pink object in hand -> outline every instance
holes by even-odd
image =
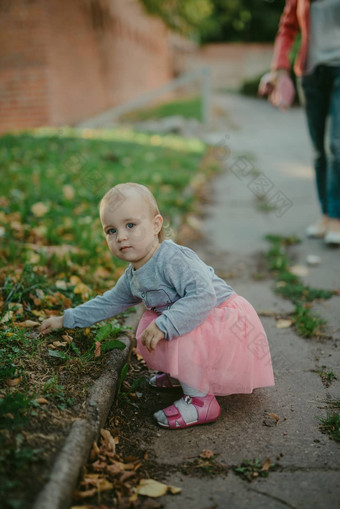
[[[271,103],[275,106],[284,109],[290,107],[293,102],[295,95],[295,89],[292,81],[290,77],[286,74],[280,74],[277,78],[273,91],[269,97]]]

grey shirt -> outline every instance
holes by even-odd
[[[165,333],[166,339],[170,340],[189,332],[205,321],[211,310],[224,302],[234,291],[227,283],[216,275],[212,267],[207,266],[191,249],[178,245],[170,240],[164,240],[149,261],[136,271],[131,264],[112,289],[77,307],[64,310],[64,328],[87,327],[95,323],[112,317],[138,303],[143,302],[147,308],[154,311],[159,315],[156,321],[157,326]]]
[[[311,73],[317,65],[322,64],[333,66],[340,66],[340,0],[317,0],[310,3],[310,18],[309,41],[306,68],[306,74]]]

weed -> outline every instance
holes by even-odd
[[[320,332],[322,327],[326,324],[325,320],[317,316],[313,315],[310,308],[298,302],[292,315],[295,327],[299,335],[303,337],[311,337],[316,335]]]
[[[267,477],[269,474],[269,470],[274,468],[276,465],[270,463],[270,461],[268,458],[263,464],[258,458],[250,460],[243,459],[242,463],[238,466],[233,466],[233,471],[244,479],[250,482],[259,477]]]
[[[327,417],[325,418],[319,418],[321,424],[319,427],[322,432],[328,434],[330,439],[332,439],[338,442],[340,442],[340,415],[338,412],[330,413],[327,412]]]
[[[335,380],[339,379],[338,378],[332,369],[331,369],[327,371],[325,369],[321,369],[323,370],[317,372],[320,376],[323,383],[326,387],[329,387],[331,383]],[[323,366],[323,368],[326,368],[326,366]]]
[[[334,292],[325,290],[312,288],[303,284],[297,276],[289,271],[291,263],[287,251],[290,246],[300,242],[295,236],[286,237],[282,237],[275,235],[268,235],[264,238],[271,243],[271,247],[266,254],[267,261],[269,270],[275,273],[276,277],[276,282],[275,293],[279,294],[288,299],[296,306],[292,316],[297,333],[303,337],[311,337],[319,334],[326,321],[319,317],[312,314],[311,307],[307,303],[314,301],[316,299],[328,299],[332,297]]]
[[[9,393],[4,397],[0,399],[0,428],[13,429],[21,427],[28,421],[29,415],[29,411],[32,404],[32,400],[26,395],[19,392]]]
[[[66,396],[64,392],[64,386],[59,384],[57,376],[53,376],[45,383],[42,390],[45,397],[49,400],[53,401],[59,410],[64,410],[72,406],[74,402],[73,398]]]

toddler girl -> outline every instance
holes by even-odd
[[[170,388],[180,383],[184,393],[183,397],[170,406],[153,414],[159,425],[166,428],[177,429],[215,421],[220,416],[220,407],[214,395],[227,395],[235,393],[251,393],[254,388],[274,385],[271,359],[266,335],[254,308],[221,279],[190,249],[164,239],[163,220],[154,197],[146,187],[135,183],[126,183],[115,186],[106,193],[100,204],[100,216],[109,249],[115,257],[131,263],[112,289],[75,308],[66,309],[63,316],[50,318],[41,323],[40,332],[45,334],[56,328],[84,328],[113,316],[142,301],[147,309],[142,316],[137,331],[137,352],[142,355],[149,367],[162,373],[150,378],[150,385],[160,388]]]

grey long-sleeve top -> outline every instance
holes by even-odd
[[[165,333],[166,339],[170,340],[189,332],[205,321],[211,310],[224,302],[234,291],[227,283],[216,275],[212,267],[207,266],[191,249],[178,245],[170,240],[164,240],[149,261],[136,271],[131,264],[112,289],[77,307],[64,310],[64,328],[87,327],[95,323],[112,317],[143,301],[147,308],[154,311],[159,315],[156,320],[157,327]]]

